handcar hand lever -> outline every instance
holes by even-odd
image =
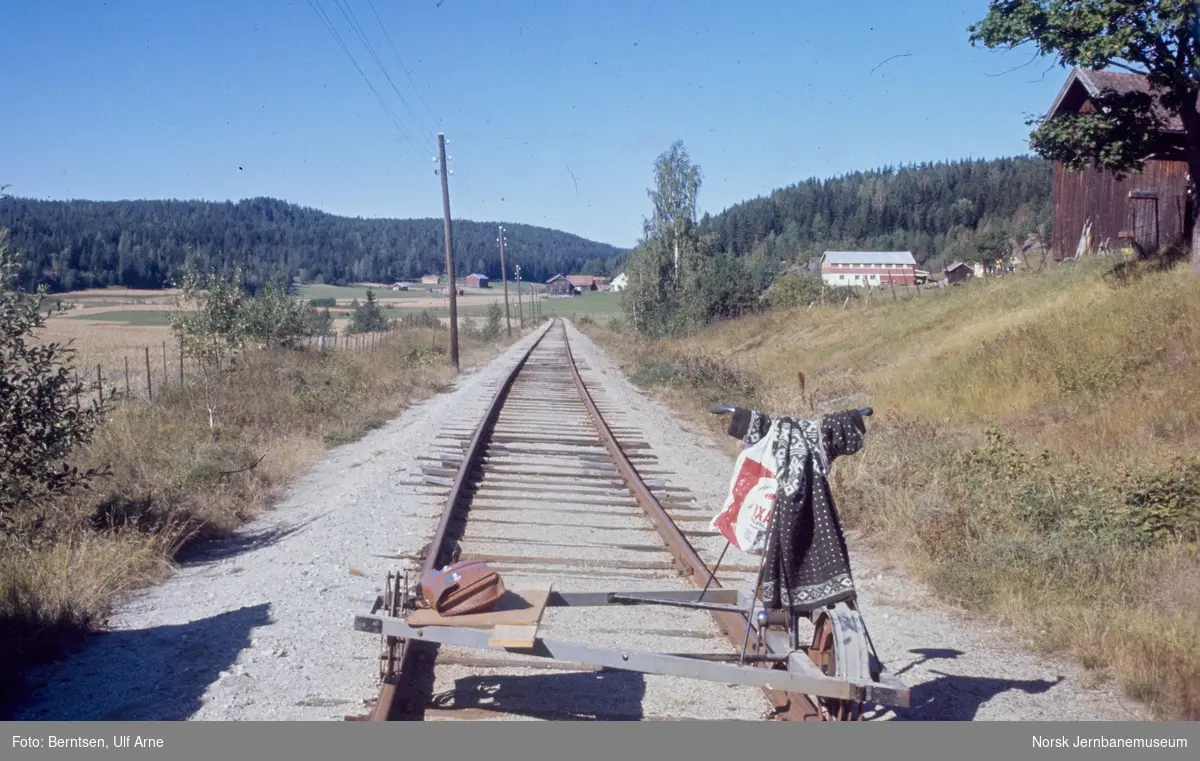
[[[710,412],[713,414],[731,414],[737,409],[733,406],[721,404],[715,404],[710,407]],[[873,413],[873,409],[868,407],[858,409],[859,413],[864,416],[871,416]]]

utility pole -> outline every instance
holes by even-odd
[[[521,280],[520,265],[515,266],[517,285],[519,315],[519,319],[522,330],[524,328],[523,311],[523,306],[521,294]]]
[[[438,133],[439,160],[444,214],[444,226],[446,265],[449,299],[450,339],[451,361],[455,372],[459,372],[459,354],[456,303],[456,290],[451,223],[451,217],[448,184],[448,175],[445,148],[445,138],[444,133]]]
[[[502,224],[499,228],[498,242],[500,247],[500,256],[504,289],[505,315],[508,335],[511,339],[511,324],[510,309],[507,285],[507,271],[505,261],[504,250],[505,238]]]

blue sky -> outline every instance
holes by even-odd
[[[1028,152],[1026,115],[1047,109],[1065,74],[1042,59],[1000,76],[1029,61],[1031,52],[972,49],[966,27],[986,13],[986,0],[830,3],[798,2],[560,1],[378,0],[359,0],[156,0],[23,3],[0,0],[0,75],[5,103],[0,121],[0,182],[16,195],[43,198],[178,198],[220,200],[270,196],[348,216],[424,217],[441,215],[440,185],[433,171],[438,129],[449,138],[451,208],[456,218],[540,224],[627,247],[639,236],[655,157],[680,138],[704,174],[699,207],[711,212],[809,177],[926,160],[994,157]],[[400,125],[393,121],[309,3],[322,8]],[[343,9],[358,22],[395,87],[352,31]]]

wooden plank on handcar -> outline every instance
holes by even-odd
[[[488,643],[489,647],[499,647],[509,649],[530,649],[534,647],[539,626],[537,624],[529,625],[506,625],[502,624],[493,627]]]
[[[406,617],[405,622],[409,627],[440,626],[452,626],[478,628],[487,628],[501,625],[520,626],[536,625],[540,620],[550,593],[550,589],[536,590],[506,590],[504,595],[493,608],[485,612],[445,617],[430,609],[423,609],[412,612]]]

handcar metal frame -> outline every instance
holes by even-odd
[[[655,605],[746,613],[756,634],[753,653],[722,655],[695,653],[658,653],[594,647],[579,643],[548,640],[536,635],[537,622],[515,635],[512,628],[461,625],[450,617],[432,625],[410,625],[406,619],[416,610],[416,591],[408,589],[407,577],[389,573],[387,590],[368,611],[355,616],[354,629],[381,636],[386,640],[417,640],[482,650],[494,650],[612,669],[766,688],[807,695],[837,703],[908,707],[909,688],[884,669],[869,647],[861,617],[851,605],[844,602],[796,615],[790,626],[781,626],[778,614],[751,603],[756,597],[750,590],[725,589],[618,592],[600,591],[513,590],[507,593],[523,599],[534,598],[544,608]],[[802,616],[813,622],[818,632],[832,630],[832,653],[811,646],[799,646],[795,625]],[[540,621],[540,609],[532,614]]]
[[[493,650],[611,669],[757,687],[809,696],[828,719],[860,720],[865,705],[909,707],[910,688],[883,667],[875,652],[864,621],[853,599],[809,609],[767,610],[758,601],[758,589],[705,588],[701,590],[609,591],[507,590],[505,598],[527,608],[527,615],[515,625],[483,623],[488,615],[429,619],[429,611],[421,609],[419,590],[410,585],[408,574],[389,573],[384,594],[378,597],[370,610],[354,617],[354,630],[381,636],[389,673],[392,668],[391,658],[405,641],[437,643],[482,650]],[[537,635],[544,608],[653,605],[694,609],[746,616],[746,639],[740,654],[662,653],[594,647],[579,643],[548,640]],[[799,621],[803,617],[815,627],[810,646],[800,644]],[[712,414],[729,414],[736,410],[730,405],[713,405]],[[873,413],[868,407],[859,412],[867,416]]]

